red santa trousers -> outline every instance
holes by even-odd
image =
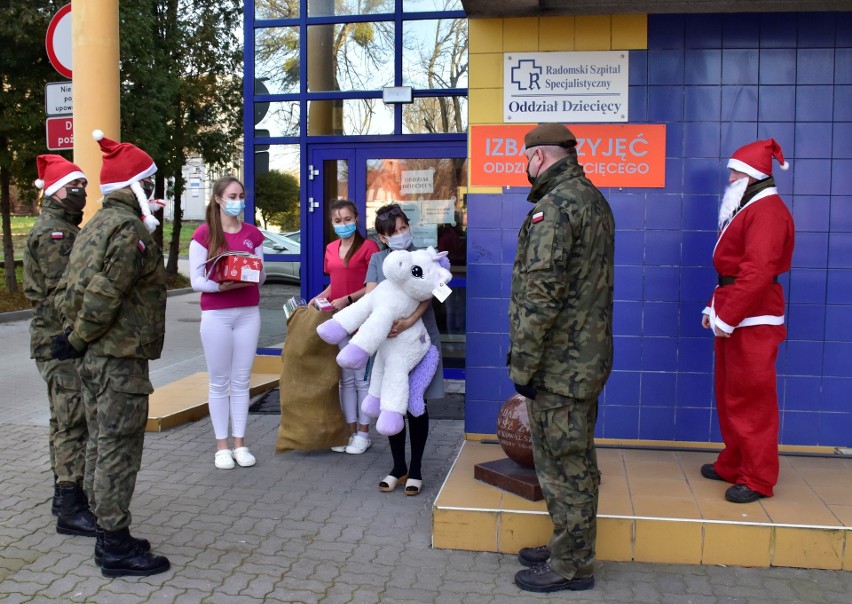
[[[715,337],[715,378],[716,400],[721,432],[725,447],[714,464],[716,472],[726,481],[733,484],[743,484],[752,490],[771,497],[779,473],[778,442],[779,416],[775,368],[778,346],[786,336],[786,326],[756,325],[736,329],[730,338]]]

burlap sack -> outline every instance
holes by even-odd
[[[280,382],[281,421],[276,446],[276,452],[323,449],[348,444],[349,429],[341,410],[339,399],[339,368],[336,362],[339,347],[325,343],[316,333],[317,326],[331,317],[331,313],[319,311],[311,307],[299,307],[291,316],[287,324],[287,333],[282,352],[283,367]]]

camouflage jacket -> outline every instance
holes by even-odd
[[[602,390],[612,366],[612,319],[614,272],[614,219],[609,205],[598,189],[588,180],[575,156],[568,156],[552,165],[537,178],[528,199],[535,204],[520,229],[516,257],[513,269],[509,311],[510,323],[509,375],[514,382],[568,397],[587,399],[596,398]]]
[[[166,292],[163,254],[141,221],[137,199],[129,189],[120,189],[103,198],[103,206],[81,230],[71,254],[68,271],[60,286],[60,296],[57,301],[65,326],[73,329],[68,341],[82,351],[88,347],[99,356],[122,358],[159,359],[164,340]]]
[[[44,201],[41,213],[27,237],[23,261],[23,279],[24,295],[32,302],[33,316],[30,324],[31,346],[31,358],[38,360],[50,360],[50,338],[60,333],[62,328],[59,316],[54,304],[56,289],[66,269],[74,242],[80,230],[78,226],[72,222],[68,214],[48,198]]]

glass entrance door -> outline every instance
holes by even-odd
[[[432,300],[442,335],[442,350],[447,377],[462,377],[464,364],[466,266],[467,180],[466,144],[462,141],[449,143],[390,144],[349,146],[325,145],[310,146],[308,152],[309,178],[306,191],[306,235],[303,239],[302,279],[304,296],[307,300],[328,285],[328,276],[322,273],[324,249],[334,236],[329,224],[327,206],[337,198],[347,198],[355,202],[362,227],[368,237],[376,238],[374,228],[376,210],[386,204],[399,203],[409,219],[415,246],[421,247],[431,246],[448,252],[453,276],[450,286],[454,293],[443,304]]]

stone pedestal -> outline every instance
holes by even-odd
[[[531,501],[538,501],[543,498],[542,491],[534,470],[527,468],[508,458],[497,460],[474,465],[474,478],[480,481],[517,495]]]
[[[534,502],[543,498],[540,486],[535,473],[526,401],[523,396],[516,394],[506,401],[499,412],[497,422],[497,439],[508,458],[489,462],[476,464],[474,468],[474,478],[491,485],[513,493]]]

